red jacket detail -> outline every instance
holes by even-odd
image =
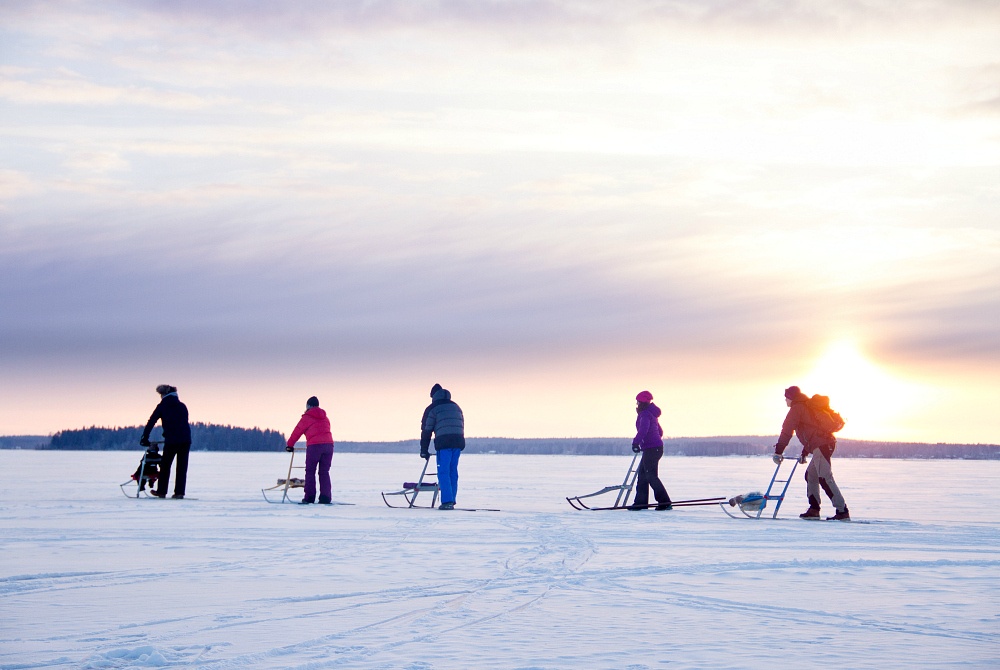
[[[305,412],[292,432],[287,442],[287,447],[292,447],[304,433],[307,445],[326,444],[334,444],[330,422],[325,411],[318,407],[312,407]]]

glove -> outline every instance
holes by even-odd
[[[780,454],[776,453],[772,455],[772,460],[775,464],[779,464],[783,462],[783,456]]]
[[[800,456],[799,459],[799,463],[802,464],[806,464],[807,460],[807,455],[804,451]]]
[[[295,449],[294,446],[286,446],[285,449],[286,452],[294,452]]]
[[[640,446],[637,444],[633,444],[631,448],[634,453],[639,453],[641,450]]]
[[[429,460],[430,455],[428,450],[421,450],[420,455],[420,457],[426,460]]]
[[[147,438],[143,438],[139,441],[140,446],[147,447],[151,446],[150,442]]]

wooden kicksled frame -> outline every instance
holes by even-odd
[[[762,496],[758,497],[737,496],[719,504],[723,511],[732,518],[747,518],[754,519],[767,518],[762,516],[770,500],[776,502],[770,518],[776,519],[781,506],[800,460],[785,458],[777,464],[773,475],[766,491]],[[792,460],[792,469],[784,479],[778,479],[778,475],[784,462]],[[749,503],[756,507],[757,503],[760,503],[753,514],[744,509]],[[732,513],[727,507],[737,507],[743,516]],[[780,493],[773,493],[776,484],[782,485]]]
[[[583,499],[602,495],[614,491],[618,492],[613,507],[623,507],[627,506],[638,475],[637,461],[640,457],[640,452],[636,452],[633,456],[630,466],[621,485],[612,486],[608,486],[596,492],[580,496],[568,497],[566,499],[572,507],[578,510],[592,509],[587,504],[582,502]]]
[[[304,470],[306,466],[293,466],[296,452],[305,452],[305,449],[293,448],[290,460],[287,474],[285,479],[281,480],[274,486],[262,489],[262,493],[264,498],[268,503],[277,504],[292,502],[287,495],[290,488],[301,488],[305,485],[292,480],[291,475],[293,468]],[[271,500],[268,496],[268,492],[275,492],[281,490],[281,496],[280,500]]]
[[[402,508],[405,506],[399,505],[394,505],[389,502],[387,496],[402,496],[407,502],[406,508],[424,507],[416,504],[417,498],[420,493],[432,493],[432,500],[429,508],[435,508],[440,492],[439,484],[435,481],[425,481],[430,460],[428,457],[421,472],[420,476],[416,482],[404,482],[402,490],[390,492],[382,492],[381,494],[386,505],[392,508]]]

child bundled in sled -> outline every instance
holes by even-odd
[[[131,479],[137,481],[140,491],[144,491],[147,483],[152,491],[159,474],[159,466],[161,462],[161,457],[157,445],[153,444],[147,448],[143,458],[140,462],[138,467],[131,477]]]

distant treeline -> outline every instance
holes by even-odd
[[[23,449],[30,450],[46,448],[52,438],[48,436],[22,435],[20,436],[0,436],[0,449]]]
[[[466,453],[592,455],[622,455],[631,453],[631,438],[549,438],[527,439],[499,438],[467,438]],[[1000,445],[986,444],[938,444],[882,442],[840,439],[835,456],[853,458],[895,458],[1000,460]],[[665,438],[665,454],[669,456],[740,456],[772,454],[776,436],[745,436],[741,437],[680,438]],[[343,452],[386,453],[419,452],[418,440],[405,440],[394,442],[337,442],[337,450]],[[797,455],[802,447],[794,440],[785,453]]]
[[[504,438],[467,438],[466,453],[590,455],[626,455],[631,453],[631,440],[627,438],[548,438],[526,439]],[[871,441],[840,439],[836,453],[836,457],[1000,460],[1000,444],[933,444]],[[121,428],[91,428],[61,431],[52,436],[24,436],[0,437],[0,449],[137,450],[142,426]],[[194,451],[271,451],[283,449],[285,437],[274,430],[248,429],[223,425],[195,423],[192,427]],[[771,453],[777,436],[739,436],[737,437],[671,438],[665,439],[665,454],[669,456],[751,456]],[[414,439],[390,442],[337,441],[336,448],[338,452],[372,453],[419,453],[419,442]],[[785,453],[797,456],[801,446],[794,440]],[[159,439],[161,430],[157,427],[150,438]]]
[[[200,423],[191,423],[193,451],[275,451],[284,448],[285,438],[277,431],[254,428],[250,429],[224,425]],[[48,445],[36,448],[58,450],[134,450],[139,448],[138,442],[142,434],[143,426],[114,428],[96,427],[61,431],[53,435]],[[150,440],[162,440],[162,430],[157,425],[151,433]]]

